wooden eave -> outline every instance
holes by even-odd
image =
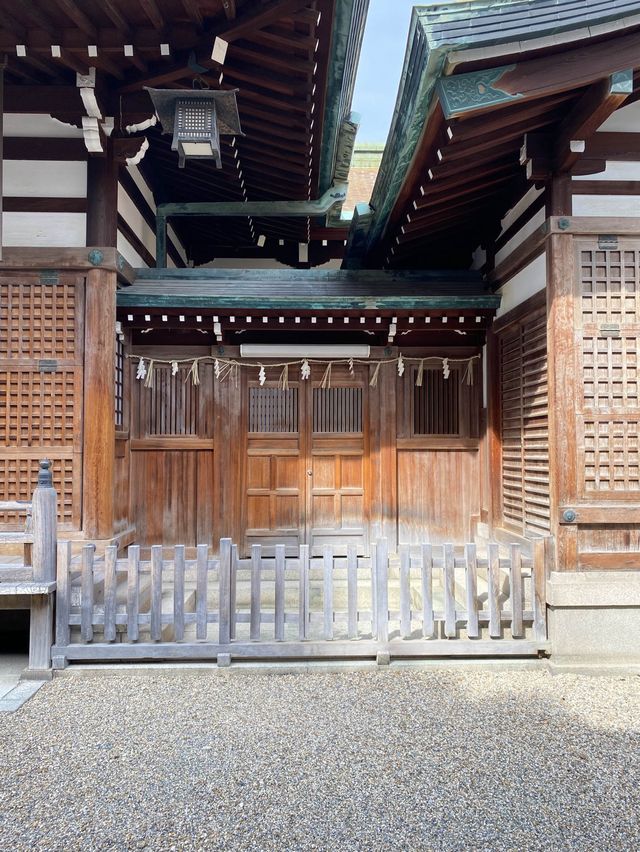
[[[140,166],[159,203],[187,200],[304,200],[320,196],[326,175],[332,173],[338,126],[348,113],[367,0],[239,0],[231,5],[220,0],[152,0],[126,4],[118,0],[56,0],[56,15],[47,0],[24,4],[16,0],[5,0],[0,18],[0,52],[7,55],[5,111],[50,113],[61,120],[79,125],[84,112],[74,78],[94,66],[97,70],[96,94],[104,115],[115,116],[114,140],[148,139],[150,147]],[[212,89],[238,89],[238,107],[244,135],[223,138],[223,168],[217,171],[206,161],[190,162],[180,171],[175,153],[170,151],[170,140],[155,126],[130,138],[123,129],[152,116],[152,105],[142,86],[190,88],[198,69]],[[190,257],[204,263],[233,246],[255,248],[257,233],[249,225],[209,220],[194,228],[178,222],[175,228]],[[261,222],[261,232],[280,249],[279,239],[291,241],[296,250],[286,253],[287,258],[297,256],[298,242],[307,242],[313,223],[299,219],[284,235],[281,223]],[[228,42],[223,64],[210,58],[216,37]],[[169,55],[161,54],[161,45],[168,45]],[[98,52],[90,58],[89,44]]]
[[[601,169],[602,152],[593,142],[595,130],[615,108],[640,96],[638,41],[640,24],[603,31],[576,30],[574,45],[568,32],[563,39],[534,39],[524,31],[517,43],[519,54],[506,55],[499,44],[474,48],[463,42],[457,46],[432,42],[424,20],[439,16],[437,10],[417,10],[405,65],[405,80],[395,113],[404,117],[392,129],[372,200],[373,214],[362,264],[367,267],[387,266],[397,268],[468,266],[474,248],[499,236],[501,218],[526,189],[528,183],[544,184],[543,169],[588,174]],[[533,148],[534,135],[556,145],[529,174],[521,162],[525,137]],[[569,152],[569,139],[587,138],[587,153],[582,157]],[[425,41],[429,47],[419,64],[415,57]],[[529,7],[533,15],[540,5],[515,3],[504,6]],[[419,139],[415,131],[422,110],[423,121]],[[466,48],[474,62],[465,65]],[[492,58],[492,51],[499,55],[499,66]],[[481,12],[489,7],[474,4]]]

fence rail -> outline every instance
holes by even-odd
[[[301,546],[296,557],[285,556],[285,545],[276,545],[274,557],[264,557],[260,545],[253,545],[250,559],[238,559],[238,549],[230,539],[221,539],[217,556],[205,545],[197,546],[194,558],[187,558],[186,548],[153,546],[145,559],[139,546],[129,546],[126,559],[119,559],[115,545],[98,558],[93,545],[85,545],[79,558],[73,558],[69,541],[58,545],[56,640],[52,653],[54,667],[63,667],[68,660],[133,659],[216,659],[224,666],[232,657],[283,658],[376,656],[381,663],[393,656],[530,655],[546,650],[545,585],[551,539],[535,541],[532,559],[524,555],[518,545],[511,546],[506,557],[493,542],[480,551],[475,544],[403,546],[390,556],[385,539],[373,544],[371,558],[358,557],[354,544],[349,546],[346,556],[338,556],[326,545],[320,558],[311,558],[308,546]]]

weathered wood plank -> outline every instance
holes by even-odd
[[[519,638],[524,635],[523,620],[522,555],[519,545],[513,544],[510,549],[510,563],[509,567],[510,579],[510,589],[512,620],[511,621],[511,633],[514,638]]]
[[[387,642],[389,637],[388,588],[388,544],[386,539],[379,539],[377,543],[376,552],[376,617],[377,637],[379,642]]]
[[[357,547],[355,543],[349,543],[347,550],[347,596],[348,616],[347,631],[349,639],[356,639],[358,635],[358,579],[357,575],[358,569]]]
[[[207,600],[208,578],[208,546],[203,544],[197,545],[196,556],[196,638],[204,641],[207,637]]]
[[[131,545],[128,549],[128,572],[127,595],[127,637],[130,642],[137,642],[139,638],[139,570],[140,548],[138,545]]]
[[[421,578],[423,637],[428,638],[433,636],[435,628],[434,614],[433,609],[433,565],[432,544],[424,543],[421,548]]]
[[[374,639],[377,635],[377,544],[372,542],[370,549],[371,556],[370,561],[371,585],[371,635]]]
[[[185,549],[184,545],[176,545],[174,549],[174,587],[173,608],[174,636],[176,641],[183,641],[185,624],[184,617],[185,570]]]
[[[261,629],[261,576],[262,568],[261,545],[255,544],[251,546],[251,581],[250,604],[250,640],[259,642]]]
[[[58,541],[57,552],[57,583],[56,606],[56,644],[65,645],[69,643],[70,637],[69,619],[70,607],[70,592],[69,573],[71,562],[71,541]]]
[[[105,551],[104,603],[104,641],[110,642],[115,641],[116,635],[115,617],[116,615],[116,580],[117,558],[117,546],[112,545],[107,547]]]
[[[152,641],[159,641],[163,638],[161,634],[162,594],[163,550],[162,545],[154,545],[151,549],[151,599],[150,636]]]
[[[488,592],[489,614],[489,635],[493,638],[499,638],[501,631],[501,624],[499,598],[500,590],[500,571],[499,546],[495,543],[488,544]]]
[[[237,612],[236,614],[237,602],[237,588],[238,556],[238,546],[233,544],[231,550],[231,560],[230,583],[229,602],[230,624],[230,639],[234,640],[236,636]]]
[[[95,548],[95,544],[84,545],[82,552],[81,587],[81,638],[83,642],[91,642],[93,638],[92,618],[93,614],[94,586],[93,567]]]
[[[328,640],[333,640],[333,550],[331,545],[324,545],[323,550],[323,612],[324,616],[323,633],[323,639]]]
[[[408,639],[411,635],[411,615],[410,592],[410,566],[411,562],[409,545],[404,544],[400,546],[400,630],[402,638]]]
[[[475,543],[468,543],[465,548],[466,592],[467,614],[467,635],[470,639],[479,637],[478,605],[477,584],[477,555]]]
[[[456,632],[455,584],[455,556],[453,544],[448,543],[444,545],[444,563],[443,567],[444,579],[443,585],[444,589],[445,619],[444,633],[447,638],[456,638]]]
[[[274,626],[274,637],[276,641],[284,641],[285,613],[285,545],[279,543],[275,548],[275,589],[274,612],[275,623]]]
[[[307,627],[309,619],[309,545],[301,545],[299,552],[299,612],[298,616],[299,620],[299,639],[303,640],[307,638]]]
[[[230,642],[230,596],[231,574],[232,542],[230,538],[221,538],[220,543],[219,591],[219,643],[225,645]]]
[[[411,657],[431,657],[440,655],[454,657],[495,656],[537,656],[538,652],[549,648],[548,641],[506,640],[497,643],[486,640],[416,640],[410,643],[403,640],[395,640],[383,644],[370,640],[340,641],[287,642],[237,643],[226,646],[210,643],[105,644],[54,646],[52,656],[60,656],[70,660],[110,659],[115,660],[174,659],[216,659],[220,653],[228,653],[237,658],[259,658],[270,657],[284,659],[335,658],[343,657],[362,658],[375,658],[380,651],[387,652],[392,656]]]
[[[532,603],[534,616],[533,623],[533,636],[538,641],[546,639],[547,634],[546,621],[546,587],[545,554],[545,539],[535,539],[533,546],[532,589]]]

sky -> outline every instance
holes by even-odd
[[[419,0],[370,0],[367,20],[357,76],[352,109],[361,115],[361,122],[357,137],[357,143],[385,143],[395,103],[405,52],[413,5],[420,5]]]

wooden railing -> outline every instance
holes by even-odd
[[[518,545],[512,545],[505,556],[493,542],[481,551],[473,544],[404,546],[390,557],[385,539],[373,545],[371,558],[358,557],[355,546],[349,547],[345,558],[326,546],[321,557],[311,557],[308,546],[301,546],[297,557],[286,556],[284,544],[275,546],[275,557],[264,557],[260,545],[253,545],[250,559],[239,559],[237,548],[230,539],[222,539],[216,558],[204,544],[189,555],[183,546],[168,548],[153,546],[145,560],[139,546],[129,546],[127,558],[119,560],[116,547],[107,547],[103,557],[97,558],[93,544],[84,546],[80,558],[73,559],[69,541],[58,545],[56,642],[52,653],[54,667],[63,667],[68,660],[214,659],[226,665],[233,658],[375,657],[385,663],[393,656],[462,656],[529,655],[546,650],[545,585],[551,540],[535,541],[532,558],[524,555]]]
[[[51,642],[53,631],[54,592],[56,587],[57,497],[52,482],[51,461],[41,460],[37,486],[30,501],[0,501],[0,511],[20,512],[26,515],[25,531],[0,533],[0,546],[23,544],[22,564],[0,562],[0,609],[4,599],[29,598],[30,605],[29,674],[34,677],[39,676],[51,668]]]

